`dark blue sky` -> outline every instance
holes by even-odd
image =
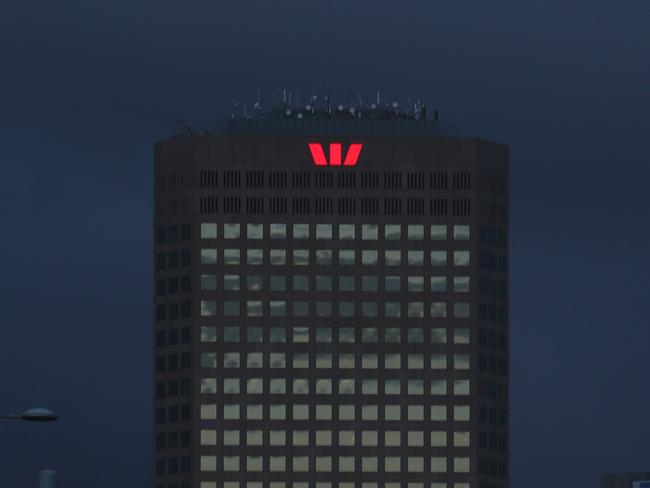
[[[594,487],[602,471],[649,470],[650,392],[648,381],[650,258],[650,168],[650,4],[647,0],[501,1],[224,1],[114,0],[110,2],[7,0],[0,3],[0,250],[4,261],[0,286],[0,413],[41,405],[60,411],[61,421],[54,425],[0,424],[0,487],[35,487],[39,468],[58,468],[64,488],[141,488],[150,482],[152,143],[169,135],[180,117],[213,127],[230,114],[232,98],[253,99],[259,86],[267,92],[285,87],[304,93],[332,91],[342,97],[381,89],[387,98],[419,96],[465,133],[511,145],[511,328],[512,332],[511,431],[513,488]]]

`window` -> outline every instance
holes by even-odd
[[[447,263],[447,251],[431,251],[430,256],[431,262],[431,266],[445,266]]]
[[[332,225],[330,224],[317,224],[316,227],[316,239],[326,239],[331,240],[332,238]]]
[[[408,239],[411,240],[423,240],[424,238],[424,226],[422,225],[408,225]]]
[[[217,264],[217,249],[210,249],[204,248],[202,249],[201,250],[201,264],[205,264],[209,265],[213,264]]]
[[[401,250],[386,250],[384,254],[385,254],[385,266],[399,266],[401,263]]]
[[[225,223],[224,226],[224,239],[240,239],[240,223]]]
[[[293,238],[296,239],[308,239],[309,237],[309,224],[293,224]]]
[[[224,285],[224,290],[229,291],[236,291],[240,290],[240,275],[223,275]]]
[[[470,238],[470,226],[468,225],[454,225],[453,232],[453,236],[454,240],[469,240]]]
[[[217,223],[201,223],[201,239],[217,239]]]
[[[401,237],[401,226],[398,224],[389,224],[384,226],[384,238],[387,240],[399,240]]]
[[[247,239],[253,239],[257,240],[259,239],[263,239],[263,224],[254,224],[250,223],[248,224],[247,225]]]
[[[445,225],[431,225],[430,235],[432,240],[446,240],[447,238],[447,226]]]
[[[378,240],[378,225],[374,224],[362,224],[362,240]]]
[[[201,289],[204,290],[216,290],[217,286],[217,279],[216,275],[212,274],[201,274]]]
[[[447,292],[447,276],[431,276],[430,278],[431,292]]]
[[[340,224],[339,227],[339,239],[343,240],[344,239],[355,239],[355,225],[353,224]]]
[[[457,266],[466,266],[470,265],[470,251],[454,251],[454,265]]]
[[[286,239],[286,224],[282,223],[272,223],[270,225],[269,234],[271,239]]]

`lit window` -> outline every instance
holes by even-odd
[[[269,234],[271,239],[286,239],[286,224],[282,223],[271,223],[270,226],[270,230]]]
[[[470,369],[470,361],[469,354],[454,354],[454,369],[462,370],[466,370]]]
[[[470,304],[467,302],[455,302],[453,305],[453,312],[455,318],[470,318]]]
[[[362,253],[362,264],[365,266],[376,266],[378,263],[378,251],[376,250],[363,250]]]
[[[275,266],[280,265],[286,265],[286,249],[271,249],[269,255],[270,253],[270,264]]]
[[[212,430],[202,429],[200,432],[200,444],[203,446],[213,446],[217,444],[217,430]],[[216,458],[215,461],[216,464]]]
[[[210,404],[202,403],[201,406],[201,420],[216,420],[217,416],[217,406],[214,404]]]
[[[422,225],[408,225],[408,239],[411,240],[423,240],[424,238],[424,226]]]
[[[224,226],[224,239],[240,239],[240,223],[225,223]]]
[[[224,249],[224,264],[229,265],[240,265],[240,249]]]
[[[397,395],[401,394],[401,389],[400,380],[396,379],[389,379],[384,381],[384,395]]]
[[[293,291],[309,291],[309,276],[305,275],[293,275]]]
[[[384,238],[387,240],[399,240],[401,237],[401,226],[398,224],[387,224],[384,228]]]
[[[401,435],[400,431],[384,431],[384,445],[387,447],[399,447],[401,444]]]
[[[201,329],[201,342],[216,342],[217,340],[217,331],[216,327],[212,326],[202,326]]]
[[[378,225],[374,224],[362,224],[362,240],[378,240]]]
[[[431,472],[436,473],[443,473],[447,472],[447,457],[431,457]]]
[[[470,330],[466,328],[454,328],[454,337],[453,339],[455,344],[470,344]]]
[[[431,225],[430,235],[432,240],[446,240],[447,238],[447,226],[445,225],[437,225],[433,224],[435,225]]]
[[[217,312],[217,308],[216,301],[202,300],[200,303],[201,316],[215,316]]]
[[[217,279],[216,275],[212,274],[201,274],[201,289],[204,290],[216,290],[217,284]]]
[[[447,367],[447,356],[444,354],[432,354],[431,357],[431,369],[435,370],[446,369]]]
[[[308,265],[309,263],[309,250],[298,249],[294,249],[293,252],[293,264],[296,265]]]
[[[339,253],[339,264],[342,265],[354,265],[355,263],[355,251],[353,250],[340,250]]]
[[[466,379],[462,380],[454,380],[454,392],[453,390],[454,395],[469,395],[470,393],[470,381]]]
[[[350,302],[344,301],[346,302],[339,302],[339,316],[342,317],[354,317],[355,313],[355,304],[354,302]]]
[[[424,318],[424,302],[408,302],[408,317],[413,318]]]
[[[470,419],[470,409],[468,405],[464,405],[462,406],[454,406],[454,421],[469,421]]]
[[[217,238],[217,223],[201,223],[201,239],[213,239]]]
[[[447,292],[447,276],[431,276],[430,278],[431,292]]]
[[[318,327],[316,330],[316,341],[319,343],[331,343],[332,341],[332,328]]]
[[[447,406],[443,405],[432,405],[430,409],[430,415],[432,421],[447,421]]]
[[[201,390],[201,394],[211,394],[217,392],[217,382],[216,378],[201,378],[201,382],[200,386]],[[216,357],[215,359],[215,365],[216,363]]]
[[[326,250],[318,249],[320,250],[316,250],[316,257],[317,265],[331,265],[332,263],[332,250]]]
[[[222,391],[226,394],[240,394],[240,385],[239,378],[225,378],[223,381],[224,386]]]
[[[430,313],[431,317],[438,318],[443,318],[447,317],[447,306],[446,302],[431,302],[430,307]]]
[[[468,266],[470,263],[470,251],[454,251],[453,255],[454,257],[454,265],[457,266]]]
[[[365,343],[377,343],[378,341],[378,337],[377,328],[363,328],[362,331],[362,342]]]
[[[309,237],[309,224],[293,224],[293,238],[296,239],[308,239]]]
[[[261,275],[248,275],[247,278],[247,289],[250,291],[258,291],[263,289],[263,276]]]
[[[454,472],[459,473],[470,473],[470,457],[454,457],[453,460],[454,468]]]
[[[432,379],[431,382],[431,395],[446,395],[447,393],[447,381],[442,379]]]
[[[217,264],[217,249],[203,248],[201,251],[201,264],[211,265],[212,264]]]
[[[262,301],[247,301],[246,306],[247,309],[245,314],[249,317],[259,317],[263,316],[263,306]]]
[[[447,263],[447,251],[430,251],[431,266],[445,266]]]
[[[432,328],[431,331],[431,343],[444,344],[448,343],[447,342],[447,332],[445,328]]]
[[[385,331],[385,342],[388,343],[400,343],[401,341],[401,333],[399,328],[386,328]]]
[[[401,250],[387,250],[384,252],[385,256],[385,266],[399,266],[401,263]]]
[[[216,368],[217,366],[217,354],[212,352],[202,352],[201,355],[201,367],[204,368]]]
[[[216,456],[205,456],[201,455],[200,458],[200,472],[213,472],[217,470],[217,460]]]
[[[466,431],[455,431],[453,435],[453,439],[454,447],[470,447],[470,433]]]
[[[339,224],[339,239],[355,239],[355,225],[353,224]]]
[[[316,239],[326,239],[331,240],[332,238],[332,225],[330,224],[317,224],[316,227]]]
[[[247,226],[247,239],[253,239],[257,240],[263,238],[263,224],[256,224],[248,223]]]
[[[470,238],[470,226],[468,225],[454,225],[453,230],[453,236],[454,240],[469,240]]]
[[[263,342],[263,329],[260,327],[249,327],[246,329],[247,337],[247,343],[258,343]]]
[[[408,276],[408,292],[420,292],[424,291],[424,276]]]
[[[227,275],[223,275],[224,285],[224,290],[229,291],[240,291],[240,275],[231,275],[225,274]]]
[[[271,327],[270,332],[270,342],[273,343],[285,343],[286,341],[286,332],[285,328],[281,327]]]
[[[447,447],[447,435],[446,431],[432,431],[430,434],[430,439],[431,447]]]
[[[247,249],[247,265],[263,265],[263,249]]]

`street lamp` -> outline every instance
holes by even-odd
[[[17,415],[0,415],[0,419],[22,420],[36,422],[48,422],[57,420],[57,415],[49,409],[39,408],[35,408],[26,411],[21,414]]]

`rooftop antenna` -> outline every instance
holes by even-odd
[[[287,91],[285,87],[283,90],[283,105],[286,106],[287,102]]]
[[[381,103],[381,99],[380,90],[377,90],[377,105],[378,107]]]

